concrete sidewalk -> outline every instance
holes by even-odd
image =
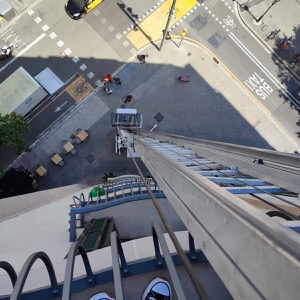
[[[242,0],[233,0],[237,5],[239,15],[246,26],[274,55],[274,59],[280,59],[288,68],[300,82],[300,61],[294,64],[293,59],[300,54],[300,0],[268,0],[262,1],[254,0],[250,1]],[[292,44],[286,49],[282,49],[285,39],[291,37],[292,37]]]
[[[154,46],[148,46],[140,53],[149,55],[145,64],[141,64],[135,57],[118,72],[118,77],[122,78],[122,85],[111,84],[113,95],[107,95],[102,88],[97,89],[56,124],[39,140],[33,145],[31,153],[24,154],[13,162],[12,166],[17,167],[21,166],[35,170],[39,164],[43,164],[49,172],[48,176],[40,180],[40,190],[77,183],[83,183],[87,185],[94,185],[100,182],[104,173],[114,172],[118,175],[137,173],[131,160],[126,158],[125,150],[121,155],[115,154],[114,135],[117,129],[110,127],[110,113],[123,105],[125,96],[131,94],[134,100],[125,105],[130,108],[135,108],[143,114],[144,123],[143,130],[149,130],[157,123],[156,131],[257,147],[289,152],[294,152],[299,146],[255,101],[233,78],[223,67],[221,63],[217,64],[213,59],[212,55],[196,45],[184,41],[179,49],[173,41],[166,41],[162,52],[158,52]],[[53,153],[62,153],[62,140],[69,140],[77,128],[87,129],[91,134],[88,141],[74,147],[79,151],[76,155],[62,154],[66,164],[62,167],[56,166],[51,162],[50,158]],[[177,78],[182,74],[188,74],[191,82],[187,83],[179,82]],[[144,174],[149,175],[144,167]]]

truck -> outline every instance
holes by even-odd
[[[34,79],[51,95],[54,95],[63,85],[64,87],[64,82],[48,67],[35,76],[34,75]]]
[[[48,94],[44,88],[22,67],[20,67],[0,84],[0,114],[5,115],[14,112],[24,117],[38,105]]]

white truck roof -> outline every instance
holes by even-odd
[[[36,81],[40,83],[41,86],[51,95],[64,85],[63,80],[62,82],[55,73],[48,67],[34,77]]]
[[[24,115],[35,105],[48,94],[23,67],[20,67],[4,81],[0,85],[0,93],[1,97],[0,102],[0,114],[3,115],[9,114],[14,111],[22,115]]]

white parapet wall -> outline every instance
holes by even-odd
[[[79,196],[79,194],[82,190],[83,186],[79,184],[76,184],[63,187],[42,191],[26,194],[8,198],[0,199],[0,222],[5,220],[11,218],[42,206],[49,203],[54,202],[67,196],[70,196],[70,204],[72,204],[72,195],[77,192]]]

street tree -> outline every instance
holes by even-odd
[[[29,152],[32,150],[28,146],[24,137],[24,133],[29,131],[31,128],[30,124],[25,122],[23,118],[19,115],[13,112],[13,113],[2,116],[0,113],[0,146],[5,145],[11,146],[16,150],[17,154],[24,152]]]

